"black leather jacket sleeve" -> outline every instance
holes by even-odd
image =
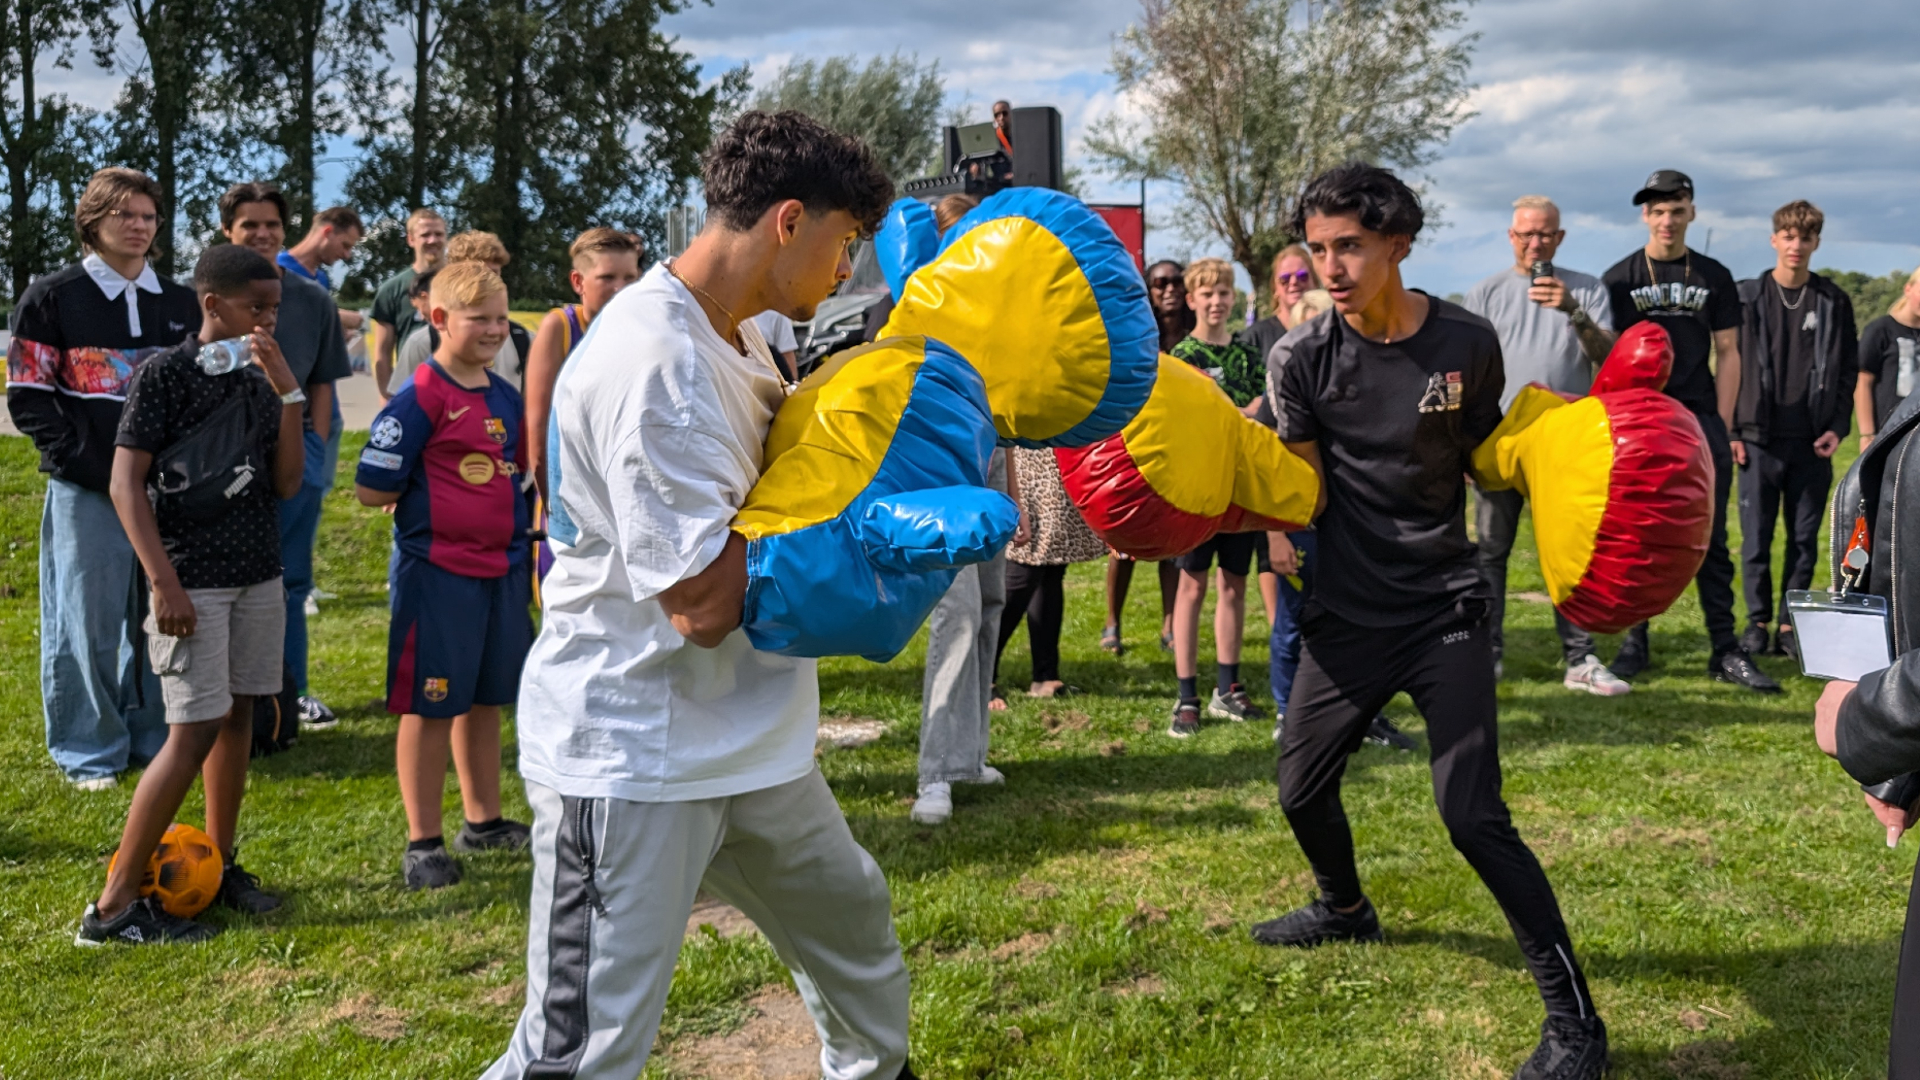
[[[1888,669],[1867,675],[1841,705],[1836,732],[1838,759],[1847,772],[1862,784],[1876,784],[1910,772],[1920,771],[1920,649],[1903,654]]]

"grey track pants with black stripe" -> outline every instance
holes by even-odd
[[[891,920],[889,892],[879,867],[855,839],[819,770],[790,783],[727,798],[667,803],[573,798],[530,782],[526,791],[534,812],[534,867],[528,949],[528,999],[506,1051],[484,1074],[484,1080],[589,1077],[632,1079],[642,1070],[654,1043],[689,915],[701,886],[751,917],[789,969],[821,1036],[823,1080],[893,1080],[906,1062],[909,980]]]

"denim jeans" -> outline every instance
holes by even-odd
[[[50,476],[40,532],[41,680],[47,747],[54,761],[73,781],[112,776],[157,754],[167,739],[160,685],[148,662],[138,624],[144,583],[136,558],[108,496]]]
[[[1269,641],[1269,679],[1276,710],[1281,716],[1285,715],[1301,656],[1300,618],[1312,589],[1317,558],[1316,532],[1310,529],[1288,534],[1299,554],[1296,575],[1302,585],[1296,589],[1284,574],[1279,581],[1280,603],[1274,614]]]
[[[286,595],[285,668],[300,695],[308,695],[308,643],[305,604],[314,587],[313,556],[324,498],[332,486],[340,439],[340,419],[336,396],[333,425],[324,443],[312,430],[305,433],[305,463],[301,491],[279,503],[280,551]]]

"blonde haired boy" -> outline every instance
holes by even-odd
[[[480,262],[457,262],[440,269],[433,280],[428,311],[439,345],[376,417],[356,472],[356,496],[367,506],[393,506],[397,552],[392,573],[387,708],[401,717],[396,758],[409,835],[401,872],[412,889],[444,887],[458,882],[463,872],[444,844],[441,815],[444,778],[450,755],[459,777],[465,824],[452,845],[458,851],[525,848],[528,826],[502,818],[500,796],[500,707],[515,700],[526,655],[531,643],[529,545],[530,501],[523,484],[521,395],[491,367],[508,333],[508,295],[497,272]]]
[[[569,282],[581,302],[551,309],[544,317],[532,343],[523,384],[528,420],[528,459],[536,486],[545,496],[544,455],[552,393],[562,365],[584,337],[588,326],[617,293],[640,278],[641,240],[634,234],[606,227],[595,227],[582,232],[568,248],[572,264]]]

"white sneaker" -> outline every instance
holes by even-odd
[[[1587,692],[1599,696],[1614,697],[1631,693],[1632,686],[1613,673],[1594,655],[1590,654],[1582,660],[1568,668],[1562,684],[1566,689]]]
[[[339,598],[337,594],[323,589],[316,586],[311,590],[310,595],[313,599],[321,601],[334,600]]]
[[[965,782],[980,785],[1004,785],[1006,778],[1003,772],[990,765],[984,765],[978,776]]]
[[[96,792],[110,790],[117,786],[118,776],[109,775],[70,781],[77,790],[87,792]]]
[[[304,609],[305,614],[310,617],[318,616],[320,612],[318,602],[314,594],[311,593],[305,598]]]
[[[937,782],[921,785],[918,790],[918,796],[910,812],[910,818],[914,823],[924,825],[941,825],[947,822],[952,812],[951,785],[947,782]]]

